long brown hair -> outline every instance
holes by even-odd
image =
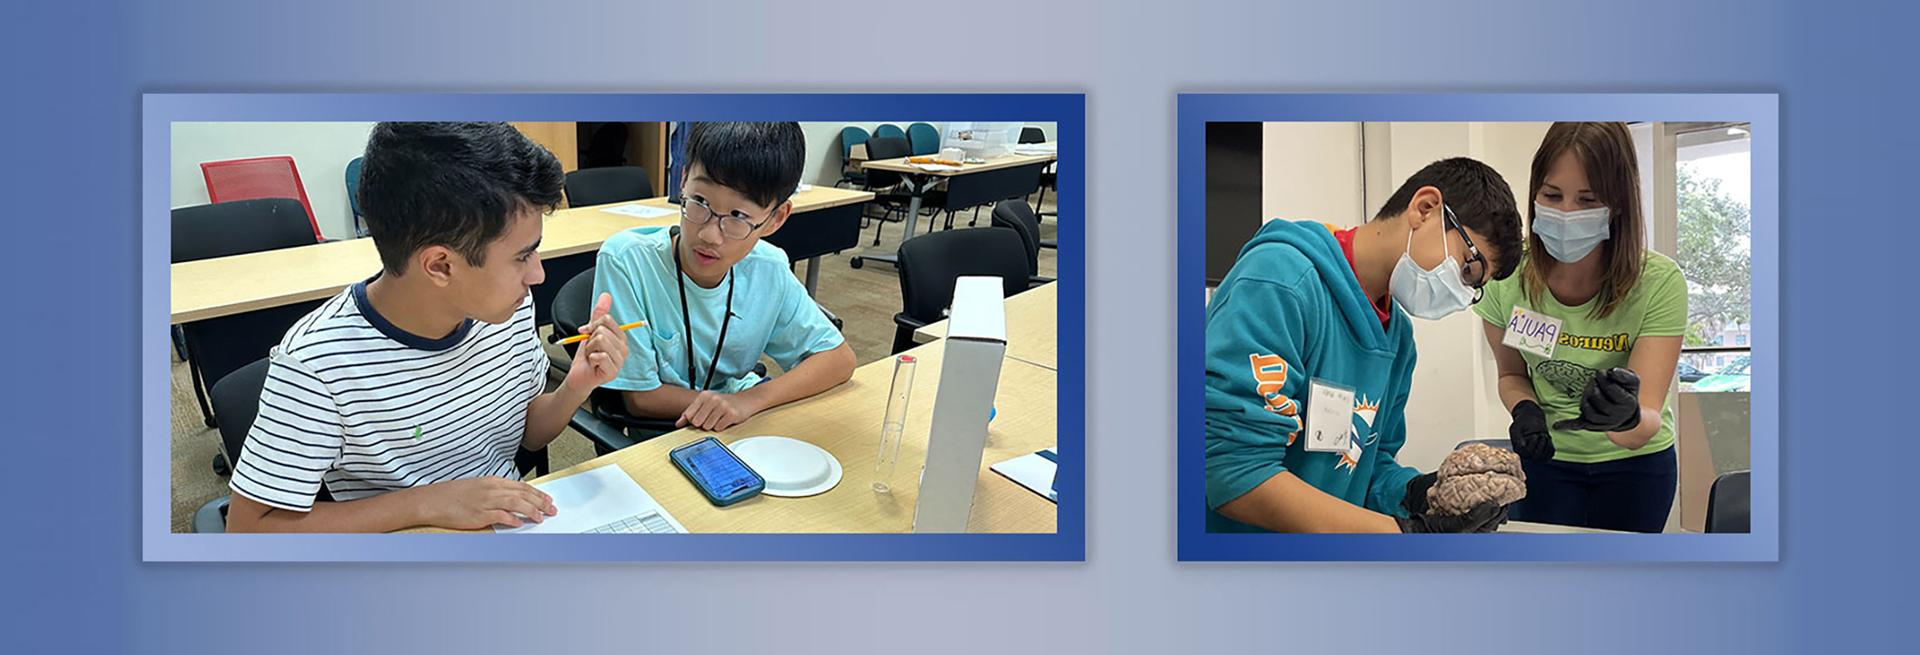
[[[1540,295],[1547,287],[1547,276],[1559,262],[1548,253],[1533,228],[1535,217],[1534,202],[1553,163],[1564,153],[1570,152],[1583,164],[1594,198],[1610,209],[1610,235],[1604,244],[1606,260],[1598,302],[1589,316],[1604,319],[1620,306],[1637,284],[1643,267],[1645,230],[1642,214],[1637,158],[1633,141],[1624,122],[1556,122],[1550,127],[1533,159],[1527,205],[1529,232],[1527,243],[1527,266],[1521,283],[1530,300],[1537,303]]]

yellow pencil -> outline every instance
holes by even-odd
[[[591,334],[581,334],[561,339],[557,344],[564,345],[571,344],[586,340]],[[623,332],[634,328],[647,326],[647,322],[643,320],[629,323],[619,326],[619,331]]]

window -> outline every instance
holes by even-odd
[[[1686,275],[1689,291],[1689,323],[1683,346],[1697,368],[1712,364],[1711,375],[1691,386],[1694,391],[1747,391],[1750,387],[1746,349],[1750,346],[1751,278],[1751,137],[1745,124],[1666,123],[1674,135],[1677,232],[1675,259]]]

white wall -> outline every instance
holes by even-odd
[[[1267,217],[1307,218],[1351,226],[1370,218],[1407,177],[1431,162],[1453,156],[1471,156],[1497,169],[1513,188],[1517,203],[1525,193],[1530,161],[1548,123],[1270,123],[1264,126],[1262,210]],[[1477,315],[1468,310],[1438,321],[1414,320],[1414,334],[1419,357],[1408,407],[1408,440],[1398,460],[1422,470],[1433,470],[1456,443],[1469,439],[1505,437],[1508,418],[1498,402],[1492,358]]]
[[[802,176],[802,183],[830,186],[840,179],[843,163],[840,151],[839,133],[845,127],[851,126],[863,128],[870,133],[881,124],[890,123],[904,130],[917,120],[858,122],[801,122],[807,146],[806,166]],[[1054,138],[1055,123],[1030,122],[1026,125],[1040,127],[1050,141]],[[929,122],[944,135],[946,122]]]
[[[345,164],[362,154],[374,122],[288,122],[188,123],[172,124],[170,162],[170,206],[177,207],[208,203],[208,196],[199,164],[208,161],[272,155],[292,155],[319,227],[327,238],[352,238],[354,233],[344,178]]]
[[[1310,220],[1350,227],[1360,224],[1370,215],[1363,206],[1361,122],[1296,123],[1267,123],[1263,125],[1261,210],[1263,222],[1276,219]]]

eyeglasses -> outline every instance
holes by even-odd
[[[1467,249],[1468,257],[1461,273],[1465,278],[1475,281],[1470,287],[1474,293],[1472,302],[1477,303],[1483,298],[1485,284],[1484,273],[1489,265],[1486,259],[1478,250],[1465,229],[1460,224],[1452,209],[1443,204],[1443,213],[1450,226],[1459,233]]]
[[[724,237],[731,240],[744,240],[766,223],[766,218],[757,223],[751,221],[751,217],[736,210],[721,216],[709,204],[686,194],[683,190],[682,197],[681,214],[683,222],[693,229],[702,228],[718,216],[720,229]]]

